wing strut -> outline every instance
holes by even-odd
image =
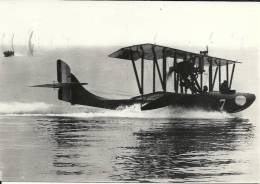
[[[229,84],[229,66],[227,61],[226,66],[226,76],[227,84]]]
[[[133,67],[136,79],[138,87],[140,94],[142,94],[142,90],[139,79],[136,67],[135,62],[133,58],[133,52],[131,52],[131,55]]]
[[[178,93],[178,75],[174,70],[174,87],[175,93]],[[175,51],[174,56],[174,66],[172,67],[176,68],[177,64],[177,54]]]
[[[163,89],[164,89],[164,84],[161,74],[160,69],[158,64],[157,59],[156,53],[154,47],[152,47],[153,54],[154,58],[154,62],[156,66],[160,81]],[[154,79],[155,77],[155,73],[154,74]],[[155,72],[155,68],[154,71]]]
[[[163,71],[163,90],[166,91],[167,80],[166,77],[167,73],[166,68],[166,58],[165,49],[164,47],[162,51],[163,59],[163,63],[162,61],[163,67],[162,65]]]
[[[203,86],[203,78],[204,64],[203,59],[200,55],[199,60],[199,67],[200,81],[200,88],[202,92]]]
[[[231,88],[233,77],[234,72],[235,68],[235,64],[233,64],[231,76],[229,87],[230,90]]]
[[[214,86],[216,79],[217,74],[219,69],[217,68],[220,66],[217,66],[215,70],[214,77],[212,85],[212,91],[214,88]]]
[[[209,92],[213,91],[212,78],[212,59],[209,59]]]
[[[221,89],[221,66],[219,61],[219,89]]]
[[[145,94],[144,93],[144,51],[142,46],[140,46],[142,52],[141,57],[141,95]]]
[[[155,68],[155,58],[153,61],[153,94],[155,91],[156,82],[155,79],[155,71],[156,73]]]

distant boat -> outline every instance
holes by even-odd
[[[34,52],[34,46],[32,42],[33,31],[32,31],[29,36],[28,45],[28,54],[31,56],[33,56]]]
[[[14,38],[14,34],[12,35],[11,44],[11,49],[9,50],[5,50],[4,47],[3,43],[5,35],[6,34],[3,34],[2,39],[2,50],[4,57],[9,57],[14,56],[14,52],[15,54],[14,49],[13,42]]]

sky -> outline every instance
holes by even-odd
[[[103,47],[109,46],[120,49],[122,47],[136,44],[147,43],[154,43],[198,53],[208,45],[210,55],[214,56],[243,62],[243,66],[236,67],[234,86],[238,89],[245,89],[250,92],[255,92],[258,88],[259,71],[258,69],[260,41],[260,3],[238,2],[151,2],[147,1],[141,2],[135,2],[125,1],[121,2],[115,1],[107,2],[101,1],[97,2],[89,1],[35,1],[17,1],[0,1],[0,36],[5,32],[4,44],[6,48],[14,33],[14,46],[21,45],[27,45],[30,32],[34,30],[33,43],[37,52],[41,48],[48,48],[53,50],[55,48],[94,47],[98,46]],[[98,62],[96,69],[101,67]],[[89,59],[83,58],[83,63]],[[78,65],[78,61],[74,61],[76,66]],[[107,57],[108,53],[103,53]],[[58,54],[57,58],[62,57]],[[74,55],[72,60],[75,60]]]
[[[0,4],[0,34],[5,34],[4,44],[8,44],[12,34],[16,35],[14,41],[16,45],[27,45],[30,30],[34,32],[34,43],[41,46],[54,47],[83,46],[125,45],[149,42],[173,46],[184,45],[187,49],[195,47],[202,49],[207,45],[211,48],[234,48],[238,49],[242,47],[258,47],[260,38],[259,34],[260,30],[260,3],[244,3],[210,2],[105,2],[67,1],[57,2],[7,1],[2,1]]]

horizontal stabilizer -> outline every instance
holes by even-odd
[[[71,82],[69,83],[59,83],[45,84],[39,85],[29,86],[32,87],[39,87],[54,88],[65,88],[78,86],[82,85],[86,85],[89,83],[81,83],[75,82]]]

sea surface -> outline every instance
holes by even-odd
[[[40,113],[5,114],[0,117],[0,165],[3,181],[41,181],[64,182],[185,182],[258,182],[259,172],[257,138],[257,122],[245,117],[238,117],[224,113],[214,112],[206,112],[201,110],[169,109],[162,109],[151,112],[140,112],[136,106],[114,111],[105,110],[99,111],[56,114],[48,113]],[[38,112],[47,107],[41,107]],[[38,104],[38,108],[44,105]]]
[[[57,90],[28,87],[37,84],[51,83],[57,80],[56,71],[56,60],[61,59],[70,65],[72,73],[82,82],[88,82],[86,89],[102,97],[119,98],[129,98],[139,94],[131,63],[112,59],[106,56],[120,48],[70,48],[42,50],[36,48],[35,56],[26,56],[27,48],[16,48],[16,56],[8,58],[0,57],[0,177],[4,181],[39,181],[62,182],[203,182],[259,182],[259,154],[258,81],[258,69],[257,65],[258,57],[252,50],[248,52],[233,51],[220,53],[229,54],[243,61],[243,65],[237,65],[232,88],[238,91],[254,93],[256,97],[254,104],[240,114],[231,114],[216,112],[208,112],[198,109],[166,108],[142,112],[138,105],[125,108],[120,108],[115,111],[78,106],[73,106],[57,99]],[[152,63],[145,62],[145,93],[151,92],[151,79]],[[167,90],[174,89],[170,80],[167,85]],[[158,78],[156,89],[161,90]]]

